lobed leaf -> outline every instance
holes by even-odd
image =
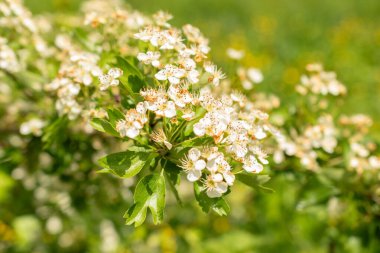
[[[137,152],[130,150],[128,151],[110,154],[98,160],[99,164],[105,169],[98,171],[101,172],[109,172],[118,176],[122,178],[127,178],[132,177],[139,173],[145,166],[149,166],[151,161],[154,157],[156,153],[149,153],[141,151]]]
[[[148,207],[152,215],[154,224],[158,224],[163,221],[165,202],[165,179],[163,175],[156,173],[152,175],[147,175],[140,180],[137,185],[134,194],[134,205],[130,207],[127,211],[124,216],[127,225],[135,224],[135,226],[139,226],[145,221]]]

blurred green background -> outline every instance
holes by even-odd
[[[189,23],[199,27],[206,36],[210,38],[213,57],[218,64],[226,67],[226,49],[231,46],[240,49],[246,49],[248,54],[245,60],[245,64],[263,68],[265,80],[260,89],[272,91],[286,100],[289,92],[297,82],[307,63],[314,62],[322,62],[328,70],[336,71],[340,80],[349,87],[349,92],[346,105],[341,111],[348,113],[367,113],[376,118],[380,113],[380,105],[379,101],[380,89],[380,1],[376,0],[302,0],[297,1],[285,0],[269,0],[263,1],[245,0],[128,0],[131,6],[145,13],[153,13],[159,10],[164,10],[173,14],[172,24],[179,26]],[[81,1],[67,0],[52,0],[48,1],[26,0],[27,5],[35,12],[75,12]]]
[[[380,0],[305,0],[301,1],[279,0],[253,1],[245,0],[132,0],[127,2],[133,7],[145,13],[153,13],[161,9],[174,14],[173,24],[179,26],[189,23],[199,27],[210,40],[212,50],[211,54],[216,63],[227,69],[229,61],[225,52],[228,47],[247,50],[244,65],[262,68],[266,80],[256,89],[270,91],[278,95],[285,101],[293,99],[292,93],[306,64],[315,61],[324,63],[327,69],[336,71],[340,80],[348,86],[349,90],[345,106],[340,109],[347,113],[368,113],[379,123],[380,105],[379,99],[380,89]],[[240,185],[229,197],[233,214],[228,218],[202,214],[200,210],[185,207],[168,206],[166,219],[169,223],[158,227],[145,226],[137,229],[124,226],[120,211],[128,205],[115,205],[113,211],[105,206],[94,215],[92,208],[84,209],[82,215],[90,228],[103,215],[121,227],[116,228],[126,248],[133,248],[135,252],[292,252],[379,252],[371,239],[379,236],[378,231],[358,231],[359,224],[358,211],[347,205],[344,214],[351,223],[341,226],[347,233],[339,233],[337,221],[331,221],[326,215],[326,203],[321,200],[329,189],[321,187],[318,191],[306,191],[315,185],[310,175],[295,175],[285,172],[279,174],[269,184],[276,190],[276,194],[247,193],[247,189]],[[25,0],[27,6],[35,13],[76,13],[80,5],[80,0]],[[66,252],[98,252],[90,245],[96,245],[98,238],[94,229],[94,235],[84,239],[89,244]],[[0,198],[3,191],[12,186],[11,182],[0,186]],[[338,251],[331,248],[331,241],[340,246]],[[20,215],[28,215],[32,209],[20,211]],[[26,221],[33,223],[29,216],[25,216]],[[299,199],[304,199],[304,205],[300,206]],[[5,225],[0,224],[0,229],[6,230]],[[307,209],[308,203],[315,203]],[[363,241],[356,234],[367,239]],[[91,205],[89,200],[84,206]],[[62,250],[51,248],[57,252]]]

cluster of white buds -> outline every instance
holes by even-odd
[[[356,170],[360,175],[365,170],[369,170],[380,169],[380,156],[376,155],[374,151],[377,149],[377,145],[375,143],[368,141],[368,137],[369,127],[373,124],[373,120],[369,116],[362,114],[357,114],[350,116],[342,116],[339,118],[339,122],[341,125],[342,130],[342,134],[344,138],[348,139],[350,146],[349,153],[347,157],[347,167]]]
[[[345,95],[347,91],[345,86],[337,80],[336,73],[330,72],[325,71],[322,65],[314,63],[307,65],[306,70],[308,71],[308,75],[303,75],[301,78],[301,84],[297,85],[296,89],[300,94],[305,95],[309,93],[322,95],[326,95],[330,94],[334,96]]]
[[[372,150],[376,147],[373,143],[361,143],[358,141],[354,142],[356,141],[351,140],[350,147],[350,153],[348,159],[348,167],[351,168],[355,169],[359,174],[363,173],[363,170],[369,170],[380,169],[380,156],[376,156],[372,154]]]
[[[8,27],[14,27],[18,32],[25,29],[35,34],[39,29],[35,23],[29,10],[24,7],[21,1],[17,0],[6,0],[0,3],[0,12],[2,15],[0,18],[0,22],[1,26]]]

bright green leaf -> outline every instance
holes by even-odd
[[[236,174],[236,179],[243,183],[244,184],[254,189],[259,190],[260,190],[271,193],[276,192],[272,189],[264,186],[262,185],[264,184],[270,180],[270,176],[266,175],[258,175],[250,173],[238,173],[240,174]]]
[[[111,124],[111,123],[104,119],[98,118],[93,118],[90,123],[93,128],[101,132],[107,133],[117,137],[121,137],[120,136],[119,134]]]
[[[117,122],[117,121],[121,120],[125,118],[124,114],[122,112],[115,108],[111,108],[107,109],[108,118],[110,123],[114,128]]]
[[[117,57],[117,66],[122,69],[125,75],[127,76],[131,75],[135,75],[140,78],[143,79],[143,75],[139,69],[135,66],[134,65],[134,64],[127,60],[121,57]]]
[[[127,225],[135,224],[135,226],[140,226],[145,220],[147,211],[147,207],[151,211],[153,219],[154,225],[162,222],[164,213],[165,201],[165,180],[163,175],[154,174],[146,176],[139,181],[136,187],[134,194],[134,205],[130,207],[127,211],[124,216]]]
[[[123,178],[133,177],[137,174],[143,169],[145,165],[149,166],[150,162],[154,157],[154,153],[149,154],[145,152],[137,152],[129,150],[128,151],[111,154],[106,156],[102,158],[98,161],[99,163],[104,169],[98,172],[104,173],[105,172],[109,172]]]

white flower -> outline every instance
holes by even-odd
[[[258,162],[257,160],[253,155],[249,155],[247,159],[244,159],[243,165],[243,169],[248,172],[259,173],[263,170],[263,165]]]
[[[215,140],[219,140],[219,139],[223,134],[226,130],[229,123],[229,116],[223,111],[211,111],[206,114],[202,119],[200,119],[198,123],[194,124],[193,128],[193,132],[198,136],[202,136],[206,134],[210,136],[214,137]]]
[[[202,159],[201,158],[201,151],[196,148],[192,148],[188,153],[188,154],[185,158],[180,161],[181,162],[181,166],[187,173],[187,179],[191,182],[198,181],[202,174],[202,170],[206,167],[206,162]]]
[[[117,68],[111,68],[108,72],[107,74],[99,76],[99,80],[101,84],[100,86],[100,90],[104,91],[105,90],[110,86],[115,86],[119,85],[119,81],[118,78],[122,76],[123,72],[121,69]]]
[[[222,153],[218,153],[218,154],[215,158],[211,159],[208,159],[206,166],[207,169],[212,173],[216,173],[218,172],[223,173],[231,170],[231,168],[229,164],[225,159],[223,154]]]
[[[148,120],[148,119],[143,108],[143,105],[144,104],[140,103],[137,105],[137,109],[132,109],[128,110],[125,116],[125,119],[118,121],[116,125],[116,129],[119,133],[121,137],[125,137],[126,136],[130,138],[134,138],[139,135],[140,131],[144,126],[144,125]]]
[[[148,51],[145,53],[139,53],[137,56],[138,60],[144,63],[145,64],[150,64],[155,67],[159,67],[160,66],[160,62],[159,59],[161,55],[160,52],[156,52]]]
[[[260,83],[262,82],[264,78],[262,73],[259,69],[253,68],[248,68],[247,73],[248,78],[254,83]]]
[[[220,84],[220,80],[226,78],[226,75],[219,70],[218,70],[216,66],[210,63],[205,63],[204,67],[205,71],[211,75],[209,78],[209,81],[213,83],[216,87],[217,86]]]
[[[41,136],[42,134],[42,129],[46,124],[47,123],[43,121],[35,118],[21,124],[20,129],[20,133],[23,135],[27,135],[32,134],[36,136]]]
[[[164,69],[160,70],[159,72],[155,74],[155,78],[162,81],[167,80],[172,84],[179,84],[180,80],[180,78],[184,77],[184,76],[186,72],[185,70],[179,68],[172,65],[166,65]]]
[[[208,197],[213,198],[221,197],[228,189],[228,185],[226,182],[219,180],[223,177],[221,176],[209,175],[205,181],[206,193]]]
[[[196,64],[194,60],[190,58],[184,58],[184,59],[180,61],[180,66],[182,66],[185,70],[186,71],[185,76],[187,79],[189,83],[194,84],[198,82],[199,82],[199,72],[194,68],[196,68]]]
[[[153,15],[153,18],[157,25],[165,27],[170,27],[170,24],[166,22],[170,20],[174,17],[172,15],[166,12],[162,11],[159,11]]]
[[[176,110],[175,103],[172,101],[167,101],[162,103],[160,103],[157,107],[157,111],[156,109],[155,113],[160,116],[164,116],[168,118],[172,118],[172,117],[176,116]]]
[[[227,50],[227,54],[231,59],[238,60],[242,59],[244,56],[244,52],[243,50],[239,50],[232,48],[228,48]]]
[[[380,157],[372,156],[370,157],[369,158],[369,162],[370,166],[374,169],[380,169]]]
[[[178,85],[171,85],[168,90],[168,96],[174,101],[177,106],[183,108],[188,104],[190,104],[193,100],[192,94],[190,93],[186,87]]]

